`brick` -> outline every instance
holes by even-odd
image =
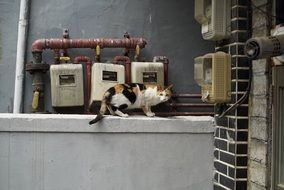
[[[247,178],[247,169],[236,169],[236,178]]]
[[[236,6],[232,8],[231,12],[231,16],[232,18],[239,17],[247,18],[248,16],[248,11],[247,7],[242,7]]]
[[[250,126],[249,131],[251,139],[252,138],[260,139],[261,140],[266,141],[268,140],[267,127],[268,127],[267,122],[267,118],[255,117],[251,117],[250,120]]]
[[[249,153],[250,157],[249,159],[264,165],[266,165],[267,161],[267,144],[266,142],[255,139],[251,139],[249,145]]]
[[[236,184],[236,190],[243,190],[247,189],[247,181],[237,181]]]
[[[251,181],[255,183],[260,185],[261,186],[266,186],[267,181],[268,179],[267,180],[266,174],[267,170],[265,166],[256,162],[252,161],[251,161],[249,166],[248,175],[250,177],[250,181]]]
[[[249,28],[249,23],[247,19],[239,19],[231,21],[231,31],[240,30],[248,30]]]
[[[232,60],[232,67],[248,67],[250,63],[250,60],[246,57],[233,57]]]
[[[236,144],[233,144],[229,143],[229,152],[234,153],[235,155],[236,151]]]
[[[227,175],[227,171],[228,169],[227,168],[228,166],[220,162],[216,161],[215,160],[214,165],[215,169],[219,172],[224,173],[222,174]]]
[[[230,173],[228,173],[230,177],[235,178],[235,168],[229,167],[228,168],[228,172]]]
[[[237,141],[247,141],[248,139],[248,132],[244,131],[240,131],[238,132],[237,133]]]
[[[235,181],[231,180],[231,179],[226,177],[222,175],[220,175],[220,184],[221,184],[226,187],[230,189],[234,189]]]
[[[226,163],[233,165],[235,165],[235,157],[233,155],[225,153],[226,152],[220,152],[220,160]]]
[[[239,5],[245,6],[248,5],[248,1],[246,0],[232,0],[231,3],[232,6]]]
[[[227,189],[220,186],[216,184],[214,184],[214,190],[227,190]]]
[[[223,150],[227,151],[227,146],[228,146],[226,141],[221,140],[217,139],[216,138],[214,143],[215,147],[220,149]]]
[[[237,166],[247,166],[247,159],[248,161],[247,156],[237,156],[236,158],[236,162]]]
[[[237,144],[237,154],[247,154],[248,149],[248,145],[246,144]]]
[[[232,82],[231,83],[231,89],[232,91],[236,91],[238,88],[238,91],[246,91],[248,87],[248,82],[244,82],[238,81],[239,82],[234,81]]]

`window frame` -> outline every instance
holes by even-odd
[[[281,114],[280,111],[284,112],[284,104],[281,110],[280,101],[283,105],[284,101],[284,100],[280,100],[281,92],[284,97],[284,82],[283,78],[284,74],[284,66],[279,66],[273,68],[273,99],[273,131],[272,138],[273,148],[272,177],[272,181],[273,189],[278,190],[284,190],[284,182],[283,184],[279,184],[280,180],[280,168],[279,170],[280,163],[279,165],[280,159],[280,154],[279,150],[281,141],[280,143],[281,138],[284,142],[284,135],[280,138],[281,133],[280,128],[280,124],[284,125],[284,123],[281,123]],[[283,128],[282,130],[284,130],[284,127]]]

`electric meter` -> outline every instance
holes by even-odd
[[[61,64],[57,65],[51,65],[50,68],[51,90],[51,94],[52,106],[55,107],[70,107],[83,106],[84,104],[84,91],[83,86],[84,88],[83,77],[83,69],[81,64]]]
[[[134,83],[142,83],[146,85],[159,85],[162,87],[164,87],[164,64],[161,62],[132,62],[131,65],[131,81]]]
[[[223,52],[215,52],[217,53],[206,54],[206,55],[195,58],[195,70],[194,77],[196,81],[201,87],[202,100],[206,102],[215,103],[220,103],[229,102],[231,99],[231,56]]]
[[[103,97],[103,95],[109,88],[114,86],[117,84],[125,83],[125,68],[123,65],[107,63],[94,63],[92,67],[91,97],[90,104],[94,101],[101,101]]]

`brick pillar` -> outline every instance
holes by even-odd
[[[215,151],[214,149],[215,160],[214,164],[216,169],[215,178],[214,189],[218,190],[222,189],[226,190],[230,189],[235,190],[247,190],[247,164],[248,134],[248,98],[243,104],[236,109],[231,111],[225,116],[222,118],[218,118],[220,106],[216,105],[215,108],[216,127],[215,142]],[[229,40],[217,43],[216,51],[223,51],[231,54],[232,58],[232,102],[226,106],[231,106],[243,96],[247,89],[249,82],[249,68],[250,62],[244,54],[244,47],[246,40],[250,38],[251,19],[250,10],[250,0],[231,0],[231,36]]]

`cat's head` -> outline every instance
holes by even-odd
[[[167,101],[171,98],[172,94],[171,88],[172,90],[173,85],[171,85],[169,86],[168,87],[164,89],[159,89],[158,87],[157,92],[157,96],[159,97],[160,101],[161,102],[165,102]]]

